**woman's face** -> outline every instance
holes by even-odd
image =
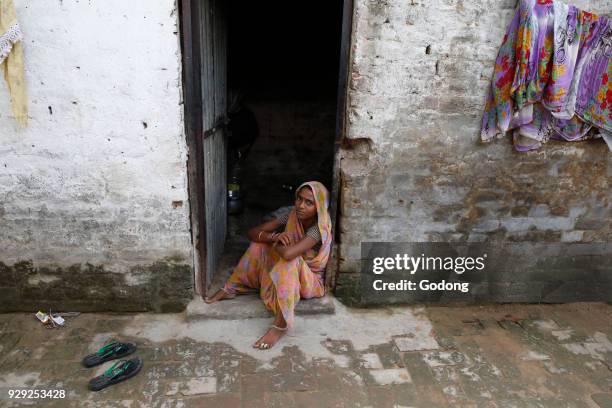
[[[295,207],[297,216],[300,221],[304,221],[316,216],[317,212],[316,206],[313,193],[310,187],[305,186],[301,188],[298,192],[297,197],[295,203]]]

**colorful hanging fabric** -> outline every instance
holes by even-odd
[[[17,122],[22,126],[27,126],[28,114],[27,92],[26,91],[23,49],[21,43],[23,36],[17,19],[13,0],[0,0],[0,66],[7,84],[11,100],[12,112]]]
[[[598,21],[596,28],[589,33],[589,47],[584,59],[577,91],[576,104],[576,114],[584,120],[605,131],[612,133],[612,20],[602,17]]]
[[[529,151],[537,148],[550,139],[573,141],[583,140],[598,136],[590,131],[593,125],[608,130],[612,119],[609,114],[610,103],[606,103],[607,82],[606,71],[610,70],[610,55],[609,38],[612,30],[610,19],[598,16],[553,0],[521,0],[514,17],[508,28],[498,55],[483,117],[481,138],[485,143],[512,130],[515,147],[520,151]]]

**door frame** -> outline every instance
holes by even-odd
[[[339,272],[340,256],[341,258],[339,242],[340,235],[339,230],[339,223],[342,176],[341,171],[341,147],[346,136],[349,81],[349,74],[352,61],[351,57],[353,28],[354,0],[343,0],[342,24],[340,58],[338,77],[338,86],[336,108],[336,120],[334,146],[334,156],[332,180],[332,186],[329,211],[332,223],[332,231],[334,239],[330,260],[326,269],[325,284],[327,289],[335,290],[337,280]]]
[[[207,284],[206,279],[206,252],[205,197],[204,179],[203,124],[203,111],[201,81],[200,31],[201,27],[200,16],[200,0],[179,0],[178,5],[179,9],[180,31],[182,54],[183,97],[185,130],[188,153],[187,164],[188,187],[193,254],[194,276],[194,288],[196,293],[204,297],[206,293]]]
[[[203,109],[201,84],[200,29],[200,0],[178,0],[178,5],[182,58],[183,96],[185,131],[188,153],[187,168],[191,231],[192,238],[195,292],[203,297],[206,295],[206,254],[205,195],[203,167],[204,156],[202,143],[203,133]],[[342,182],[340,169],[341,163],[341,147],[347,127],[347,105],[353,26],[354,0],[343,0],[343,7],[340,58],[338,81],[336,119],[334,145],[334,159],[329,213],[332,221],[332,230],[335,238],[330,261],[327,268],[325,283],[328,288],[334,290],[339,270],[338,221],[341,194],[340,187]]]

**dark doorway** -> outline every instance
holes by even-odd
[[[336,152],[342,129],[345,85],[346,65],[351,20],[347,16],[347,11],[352,12],[352,2],[345,0],[320,0],[304,3],[274,1],[262,2],[217,1],[191,2],[192,17],[186,16],[184,8],[189,1],[183,0],[183,21],[192,25],[190,32],[201,37],[184,42],[185,64],[199,65],[191,74],[201,94],[195,95],[192,110],[199,111],[214,129],[191,129],[187,119],[188,137],[194,157],[190,157],[190,188],[193,209],[194,239],[200,260],[196,275],[199,293],[213,289],[225,280],[232,266],[248,244],[245,231],[272,215],[280,207],[292,205],[294,188],[306,180],[319,180],[327,186],[335,201],[338,182]],[[227,234],[221,254],[217,245],[209,245],[212,238],[221,238],[218,226],[213,229],[207,223],[219,224],[218,205],[212,205],[206,190],[214,192],[216,199],[222,189],[214,187],[225,175],[219,174],[211,184],[209,173],[219,171],[218,163],[211,167],[210,162],[218,159],[223,152],[230,192],[238,185],[241,211],[231,214],[236,207],[228,203]],[[207,112],[211,103],[218,109],[220,103],[207,97],[210,81],[225,77],[214,70],[225,69],[227,74],[225,86],[227,92],[226,115],[216,113],[211,117]],[[206,152],[207,137],[223,133],[226,146]],[[211,23],[222,27],[223,33],[212,27],[212,36],[223,37],[228,41],[208,40],[202,36],[211,35]],[[230,120],[225,132],[220,132],[218,125],[225,120]],[[191,121],[193,128],[197,128],[202,122],[202,116]],[[190,80],[186,69],[186,88]],[[224,24],[218,22],[222,12]],[[189,45],[193,53],[189,62]],[[235,134],[243,132],[242,137],[237,139]],[[212,14],[203,9],[212,7]],[[219,64],[221,57],[227,65]],[[185,103],[189,103],[188,90]]]
[[[248,189],[247,208],[260,207],[271,209],[287,201],[287,195],[281,185],[291,185],[314,179],[321,181],[331,189],[334,154],[333,150],[335,133],[342,23],[342,0],[320,0],[306,3],[273,1],[263,2],[245,2],[231,1],[228,16],[228,84],[231,94],[238,90],[244,95],[244,104],[255,114],[259,127],[259,136],[245,161],[244,187]]]

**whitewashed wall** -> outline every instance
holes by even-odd
[[[146,265],[171,257],[174,262],[192,265],[186,171],[186,146],[182,115],[180,42],[177,7],[174,0],[151,1],[147,0],[16,0],[17,13],[25,36],[24,47],[30,105],[28,129],[20,129],[12,117],[6,84],[0,84],[0,262],[10,265],[18,261],[29,260],[36,266],[49,265],[66,266],[88,262],[114,272],[127,274],[136,265]]]

